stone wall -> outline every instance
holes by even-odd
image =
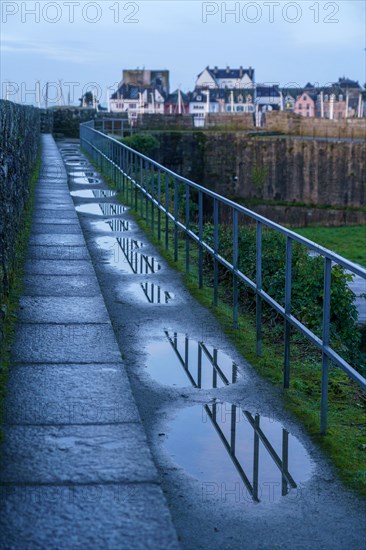
[[[163,115],[155,114],[144,114],[139,116],[136,122],[136,127],[141,130],[147,131],[152,130],[160,130],[164,131],[175,130],[192,130],[194,127],[194,118],[192,114],[167,114]],[[205,130],[254,130],[254,122],[253,115],[249,113],[245,113],[234,115],[230,113],[211,113],[206,117],[205,126]]]
[[[40,114],[38,109],[31,107],[18,105],[8,101],[0,100],[0,299],[2,304],[9,287],[9,276],[12,268],[15,252],[15,246],[18,234],[23,224],[23,215],[25,206],[29,197],[31,176],[34,168],[39,146],[40,128]]]
[[[240,132],[218,132],[162,133],[154,134],[161,143],[157,158],[160,162],[180,174],[231,199],[259,203],[283,202],[303,206],[331,206],[338,210],[345,207],[359,209],[366,207],[366,170],[365,145],[361,142],[335,142],[318,139],[304,139],[297,137],[251,137]],[[343,224],[345,218],[341,211],[332,216],[327,209],[318,209],[312,220],[337,225]],[[366,217],[362,212],[359,216],[347,214],[346,223],[360,223]],[[277,222],[286,223],[285,213],[281,221],[276,213]],[[298,221],[308,219],[301,215]],[[296,215],[292,216],[296,222]]]
[[[143,130],[180,130],[185,129],[192,130],[193,126],[193,115],[187,114],[170,114],[166,115],[154,114],[143,114],[138,117],[136,121],[136,128]]]
[[[56,107],[51,109],[53,113],[53,134],[57,137],[79,138],[79,130],[80,124],[96,118],[96,111],[92,109],[85,109],[74,107]]]
[[[266,113],[265,119],[266,121],[265,130],[272,132],[279,132],[288,135],[307,136],[312,137],[366,139],[366,118],[359,119],[355,118],[334,120],[306,117],[290,112],[273,111]]]

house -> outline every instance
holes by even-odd
[[[216,66],[212,70],[208,65],[197,77],[195,88],[226,89],[250,89],[254,87],[254,68],[245,69],[241,66],[237,69],[231,69],[230,67],[226,67],[226,69],[220,69]]]
[[[110,111],[117,113],[127,112],[129,120],[133,122],[137,118],[139,114],[149,113],[150,114],[164,114],[165,93],[161,90],[150,86],[148,87],[141,86],[130,84],[122,84],[114,94],[110,97]]]
[[[283,100],[282,95],[277,85],[268,85],[260,84],[256,86],[255,93],[255,97],[254,102],[256,106],[256,109],[262,112],[280,109]]]
[[[220,112],[220,99],[219,90],[212,90],[209,88],[204,89],[196,89],[191,95],[189,102],[189,113],[195,115],[199,117],[204,116],[208,113],[216,113]]]
[[[158,89],[168,95],[170,90],[170,82],[169,84],[170,77],[169,70],[168,70],[131,69],[123,70],[122,76],[122,80],[119,86],[123,83],[143,87],[143,88],[152,87]]]
[[[315,100],[316,98],[315,89],[311,85],[307,85],[302,93],[297,96],[295,102],[293,112],[302,116],[307,117],[314,117],[316,112]]]
[[[302,94],[304,90],[303,88],[295,87],[289,87],[285,88],[281,88],[279,91],[282,96],[282,102],[280,106],[281,110],[293,112],[295,107],[296,98]]]
[[[189,95],[184,93],[179,89],[176,89],[173,93],[168,95],[165,101],[164,106],[164,114],[184,114],[189,112]]]
[[[164,103],[169,94],[169,71],[163,70],[155,70],[138,69],[134,70],[124,70],[122,76],[122,80],[118,86],[117,92],[113,93],[109,101],[109,108],[111,112],[127,112],[130,121],[136,120],[139,114],[149,113],[150,114],[164,114]]]
[[[223,103],[226,113],[254,113],[255,108],[254,105],[254,90],[241,89],[229,90],[223,90]]]

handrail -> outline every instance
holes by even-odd
[[[178,259],[178,229],[186,233],[186,268],[189,272],[189,240],[195,241],[199,248],[199,280],[202,287],[202,268],[203,251],[208,252],[214,259],[214,304],[217,305],[218,295],[218,265],[222,265],[233,275],[234,289],[233,318],[235,327],[237,319],[238,301],[237,282],[241,281],[255,291],[257,302],[256,326],[257,336],[257,354],[261,355],[262,327],[261,310],[263,301],[267,303],[283,317],[285,325],[284,362],[284,387],[289,388],[290,370],[290,327],[294,327],[322,352],[322,387],[320,431],[325,434],[327,427],[328,392],[328,379],[329,359],[340,368],[364,390],[366,390],[366,379],[332,348],[329,341],[331,276],[332,264],[336,264],[356,275],[366,280],[366,269],[272,221],[174,172],[155,161],[94,128],[94,120],[80,125],[81,146],[97,163],[101,170],[106,169],[107,174],[117,179],[117,183],[126,191],[126,198],[134,202],[136,210],[140,196],[140,211],[151,224],[153,231],[155,227],[154,210],[158,212],[158,236],[165,230],[165,243],[168,248],[168,232],[169,222],[174,228],[174,258]],[[299,243],[311,251],[324,258],[323,328],[321,338],[303,324],[291,313],[292,257],[292,242]],[[285,306],[281,305],[262,288],[261,262],[262,246],[262,226],[272,229],[286,237]],[[256,222],[257,255],[256,264],[256,281],[252,280],[238,269],[238,214],[245,215]],[[233,258],[232,263],[221,256],[218,249],[219,235],[219,205],[224,205],[231,209],[233,222]],[[213,246],[203,240],[203,197],[210,197],[213,201],[214,233]],[[190,190],[198,191],[199,203],[199,233],[192,232],[189,204]],[[178,219],[178,184],[183,184],[185,191],[185,223]],[[174,200],[174,212],[169,209],[169,192]],[[149,176],[158,174],[157,189],[154,189],[155,181],[152,177],[149,187]],[[167,182],[168,177],[174,184],[174,189],[169,189]],[[165,189],[162,190],[162,174],[165,174]],[[161,194],[166,194],[163,205]],[[161,220],[162,214],[165,219],[165,227]],[[134,175],[133,170],[138,168],[138,174]]]

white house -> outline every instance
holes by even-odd
[[[130,121],[137,119],[138,115],[146,113],[153,114],[164,114],[165,95],[163,91],[153,87],[149,87],[126,84],[122,84],[116,92],[110,97],[110,108],[111,112],[120,113],[127,112]]]
[[[230,67],[226,67],[226,69],[219,69],[217,66],[212,69],[207,66],[197,77],[195,88],[227,89],[239,89],[254,88],[254,68],[245,69],[241,66],[237,69],[231,69]]]

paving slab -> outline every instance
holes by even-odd
[[[59,246],[85,246],[85,239],[81,233],[76,234],[54,233],[49,234],[43,233],[45,234],[34,234],[30,236],[29,243],[31,245]]]
[[[89,253],[87,247],[85,245],[71,245],[67,244],[61,245],[48,246],[42,245],[29,245],[27,252],[27,258],[31,259],[52,260],[65,260],[69,261],[80,260],[84,260],[89,258]]]
[[[109,323],[109,316],[101,295],[93,297],[37,297],[23,296],[20,300],[18,316],[19,321],[30,323],[56,323],[60,324],[75,323]]]
[[[25,549],[30,550],[90,550],[94,549],[113,550],[174,550],[179,548],[161,490],[156,484],[140,483],[131,483],[127,485],[112,484],[74,485],[17,485],[0,487],[0,504],[2,511],[0,515],[0,547],[9,550]]]
[[[73,218],[66,218],[63,216],[53,216],[52,218],[43,216],[34,215],[32,218],[32,222],[35,223],[39,224],[39,223],[43,224],[56,225],[73,225],[77,223],[77,219]]]
[[[53,212],[60,212],[64,215],[69,213],[73,216],[73,204],[69,199],[66,203],[63,199],[63,201],[54,201],[50,202],[51,200],[38,200],[37,203],[38,207],[37,212],[41,211],[42,212],[45,210],[49,210]]]
[[[14,363],[66,363],[108,363],[120,360],[120,354],[111,325],[107,324],[33,324],[19,323],[16,328],[17,336],[13,346],[12,355]]]
[[[89,260],[76,260],[72,261],[56,260],[28,259],[25,264],[25,273],[35,275],[61,275],[88,276],[95,277],[95,273],[92,265]]]
[[[79,297],[100,296],[100,288],[96,278],[91,275],[32,275],[25,275],[23,282],[23,296],[59,296],[66,297],[70,296]]]
[[[102,425],[40,426],[4,426],[4,450],[1,460],[0,483],[56,483],[71,482],[80,483],[125,482],[129,483],[139,481],[158,482],[158,476],[147,443],[145,434],[141,424],[135,422],[129,423]]]
[[[48,234],[46,235],[55,234],[75,234],[79,235],[82,234],[79,223],[67,224],[55,224],[53,225],[45,223],[32,223],[31,228],[31,235],[32,237],[38,234]]]
[[[7,388],[7,405],[5,417],[5,424],[48,424],[52,425],[61,424],[98,424],[132,422],[139,422],[140,419],[125,370],[121,364],[73,364],[69,365],[57,364],[36,365],[30,364],[14,366],[10,373]]]

